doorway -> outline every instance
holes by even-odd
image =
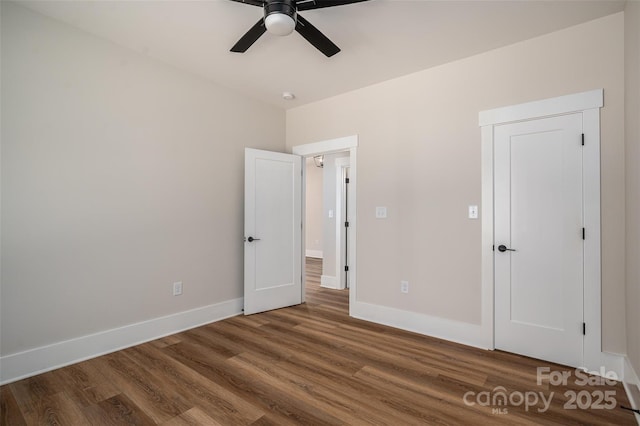
[[[322,273],[320,279],[323,288],[331,286],[337,289],[343,277],[344,281],[343,287],[348,297],[349,313],[356,296],[357,287],[356,246],[355,238],[357,226],[356,220],[357,178],[356,160],[357,156],[358,137],[356,135],[293,147],[292,153],[304,157],[303,188],[306,188],[308,170],[306,159],[323,155],[323,179],[325,175],[333,182],[329,185],[323,184],[323,188],[331,188],[331,195],[323,198],[322,204],[333,203],[333,208],[327,206],[322,213],[333,225],[328,227],[327,234],[329,238],[322,243]],[[339,172],[347,175],[349,179],[347,194],[348,200],[339,201],[337,194],[342,192],[336,185],[340,177],[336,177]],[[306,237],[307,233],[307,214],[306,209],[303,213],[303,247],[307,247]],[[348,212],[336,214],[336,207],[339,203],[343,207],[348,208]],[[343,225],[348,222],[342,231],[344,236],[340,236],[336,226],[337,221]],[[303,277],[306,277],[306,250],[303,250]],[[330,251],[335,254],[330,259],[325,253],[325,247],[330,247]],[[307,206],[306,193],[303,207]],[[349,158],[346,164],[344,158]],[[349,263],[344,266],[344,260]],[[342,268],[342,274],[337,273]],[[333,172],[326,172],[331,168]],[[348,171],[343,170],[348,166]],[[341,240],[345,243],[338,244]],[[315,238],[311,243],[315,243]],[[344,211],[341,207],[340,212]],[[338,253],[343,252],[342,256]]]
[[[244,311],[246,315],[303,303],[305,299],[305,286],[303,282],[306,274],[305,232],[305,196],[306,168],[303,159],[319,155],[327,155],[346,151],[352,160],[350,179],[351,183],[349,192],[353,208],[349,211],[350,225],[346,232],[349,239],[348,255],[351,260],[348,271],[349,290],[345,293],[349,296],[347,303],[350,314],[356,290],[356,175],[356,156],[358,141],[357,135],[337,139],[293,147],[291,154],[245,148],[245,169],[244,290]],[[275,257],[279,262],[269,261]]]
[[[536,327],[550,331],[563,328],[572,334],[573,354],[556,360],[564,364],[596,371],[599,367],[611,365],[611,357],[601,350],[600,175],[600,109],[603,105],[603,89],[590,91],[479,112],[482,141],[482,329],[487,337],[489,348],[500,348],[538,358],[554,360],[551,340],[522,349],[523,336],[529,337]],[[564,294],[556,293],[550,282],[562,279],[566,271],[556,269],[552,275],[547,260],[565,256],[561,268],[573,264],[569,277],[576,283],[582,282],[582,293],[575,284],[572,290],[576,305],[570,309],[569,319],[564,317],[563,300],[568,300]],[[541,212],[539,203],[555,203],[552,197],[563,198],[562,191],[570,185],[581,200],[574,199],[568,204],[581,207],[564,209],[564,199],[556,201],[562,207]],[[543,136],[565,134],[557,140],[568,137],[580,153],[578,158],[563,152],[559,145],[554,146]],[[535,168],[525,171],[530,165],[532,159],[542,169],[556,162],[549,172],[562,182],[556,187],[542,183],[550,177]],[[560,226],[576,227],[557,241],[547,232],[559,222],[567,222]],[[514,185],[511,166],[522,161],[513,158],[521,154],[526,158],[524,171]],[[525,284],[511,283],[509,277],[528,269],[536,276]],[[516,201],[522,215],[514,222],[510,212],[514,190],[516,199],[525,193],[524,199]],[[545,282],[546,290],[530,299],[532,282]],[[515,327],[523,327],[512,335],[502,333],[505,320]],[[542,214],[551,219],[549,224],[535,224]],[[546,129],[524,128],[546,122]],[[573,169],[568,178],[563,176],[566,161],[569,169]],[[528,215],[534,224],[528,231],[528,221],[521,221]],[[529,247],[529,242],[540,236],[547,236]],[[540,321],[546,309],[554,311]],[[501,138],[507,141],[507,147],[501,147]],[[565,246],[564,238],[575,238]],[[534,194],[533,201],[526,197],[526,193]],[[512,231],[516,232],[518,241],[513,241]],[[555,252],[551,257],[540,250]],[[545,144],[556,153],[546,152]],[[537,312],[527,311],[534,304]],[[573,215],[581,218],[568,220]],[[525,232],[534,232],[523,238]],[[521,145],[512,150],[514,143]]]
[[[322,154],[306,158],[305,189],[305,236],[306,274],[307,292],[310,286],[319,286],[326,289],[337,290],[347,290],[349,281],[349,254],[348,250],[349,204],[349,151],[327,154]]]

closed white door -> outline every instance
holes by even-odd
[[[575,367],[583,366],[583,236],[582,113],[496,126],[494,136],[495,233],[494,237],[495,287],[495,347],[499,349]]]
[[[301,208],[301,157],[294,155],[246,148],[245,153],[245,190],[244,303],[244,311],[246,315],[298,304],[302,302]]]

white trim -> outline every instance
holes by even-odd
[[[344,204],[344,200],[347,195],[344,190],[344,185],[343,181],[344,177],[345,169],[350,167],[349,157],[343,157],[335,159],[336,185],[336,206],[335,253],[337,281],[337,289],[346,289],[344,269],[344,251],[343,236],[344,222],[350,219],[343,217]]]
[[[321,250],[316,250],[306,249],[306,257],[317,258],[322,259],[323,257],[323,251]]]
[[[349,186],[350,194],[350,224],[348,232],[349,244],[349,257],[350,261],[349,276],[349,311],[351,316],[353,316],[354,304],[357,299],[357,248],[357,196],[357,147],[350,148],[350,182]],[[356,146],[358,141],[356,136]]]
[[[364,302],[354,301],[351,305],[351,316],[356,318],[389,326],[470,346],[486,349],[491,349],[486,345],[485,332],[481,325],[461,322],[439,317],[432,316]]]
[[[493,126],[481,127],[482,142],[481,151],[481,180],[482,184],[481,193],[481,243],[481,280],[482,284],[481,291],[481,334],[484,338],[486,347],[493,350],[495,346],[494,331],[494,253],[493,249],[494,239],[493,221],[494,217],[494,207],[493,190],[494,186],[493,165]]]
[[[350,285],[349,289],[350,315],[353,310],[353,304],[356,300],[357,296],[357,227],[357,149],[359,142],[358,135],[354,135],[345,137],[303,145],[299,145],[292,147],[292,153],[306,157],[323,154],[345,151],[349,151],[350,165],[350,201],[351,205],[350,212],[349,241],[350,239],[349,252],[350,265],[349,272],[349,281]],[[304,240],[305,230],[305,215],[303,210],[303,227],[302,234]],[[305,185],[303,185],[303,204],[305,197]],[[306,180],[304,169],[305,162],[303,162],[303,176]],[[304,285],[303,287],[303,302],[304,300]],[[305,270],[303,261],[303,275]]]
[[[628,398],[632,408],[639,409],[640,405],[640,400],[636,400],[633,395],[637,395],[637,393],[631,392],[628,386],[635,385],[640,391],[640,379],[635,371],[628,358],[625,356],[623,365],[624,369],[623,374],[623,385]],[[635,413],[635,418],[640,426],[640,415]]]
[[[306,182],[307,171],[306,168],[306,161],[302,160],[301,163],[302,174],[301,181],[301,247],[306,247]],[[303,251],[301,250],[300,262],[301,264],[301,303],[306,303],[306,249]]]
[[[297,145],[292,148],[292,153],[298,155],[305,157],[322,154],[328,154],[343,151],[358,147],[358,139],[357,134],[353,136],[350,136],[339,138],[313,143],[302,145]]]
[[[583,182],[584,224],[586,231],[586,238],[584,244],[584,320],[588,331],[584,337],[584,364],[587,369],[592,370],[604,365],[602,349],[601,286],[601,243],[600,158],[600,113],[598,108],[583,111],[583,131],[585,135],[585,144],[583,150]]]
[[[1,357],[0,385],[2,385],[116,351],[220,320],[242,314],[243,299],[239,298],[145,321],[124,326],[56,343]]]
[[[525,120],[575,112],[603,107],[603,89],[598,89],[590,91],[515,105],[483,111],[479,113],[479,126],[483,126],[494,125]]]
[[[623,377],[624,381],[635,385],[640,388],[640,379],[638,375],[635,371],[630,361],[627,356],[624,356],[624,371]],[[638,404],[640,404],[640,401],[634,401]]]
[[[543,118],[550,116],[578,112],[583,113],[583,131],[585,135],[585,145],[583,153],[584,217],[587,234],[584,247],[585,259],[584,310],[584,319],[587,325],[587,332],[584,338],[584,348],[583,367],[591,371],[598,371],[602,366],[612,371],[620,372],[622,368],[620,357],[603,352],[601,346],[601,291],[600,204],[600,130],[599,109],[603,104],[603,89],[597,90],[485,111],[479,113],[479,122],[481,126],[482,212],[482,331],[485,336],[494,336],[493,305],[485,297],[493,298],[494,290],[493,261],[493,252],[487,252],[494,245],[493,202],[493,126],[509,122]]]
[[[335,289],[339,289],[339,284],[337,279],[335,276],[321,275],[321,279],[320,286],[326,288]]]

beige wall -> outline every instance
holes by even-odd
[[[307,251],[322,252],[323,248],[323,169],[316,166],[312,157],[306,159],[306,199],[305,242]]]
[[[2,228],[1,347],[4,355],[242,296],[243,174],[243,146],[275,150],[284,150],[284,113],[158,63],[7,2],[2,2]],[[184,295],[173,298],[171,291],[173,281],[183,281]]]
[[[627,1],[625,12],[625,104],[626,108],[625,117],[626,203],[626,248],[627,322],[627,344],[628,356],[636,373],[640,373],[640,227],[638,221],[640,217],[640,2],[634,1]]]
[[[480,323],[480,220],[467,220],[467,205],[480,203],[480,131],[478,127],[478,111],[600,88],[605,90],[605,106],[602,110],[602,244],[603,266],[603,347],[608,351],[625,353],[625,333],[624,222],[625,214],[624,173],[623,14],[619,13],[558,32],[293,109],[287,111],[287,147],[354,134],[359,134],[358,173],[357,297],[359,301],[474,324]],[[388,206],[388,220],[375,220],[374,206]],[[400,294],[400,280],[410,281],[410,295]]]

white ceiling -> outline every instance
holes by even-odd
[[[225,0],[123,1],[119,0],[37,1],[17,1],[26,7],[184,70],[283,108],[290,108],[493,49],[621,11],[624,7],[624,0],[485,1],[375,0],[343,6],[308,11],[300,13],[342,49],[336,56],[328,59],[296,33],[282,38],[265,33],[245,54],[230,53],[229,49],[262,15],[261,8]],[[296,94],[295,101],[283,101],[281,95],[282,91],[290,91]]]

